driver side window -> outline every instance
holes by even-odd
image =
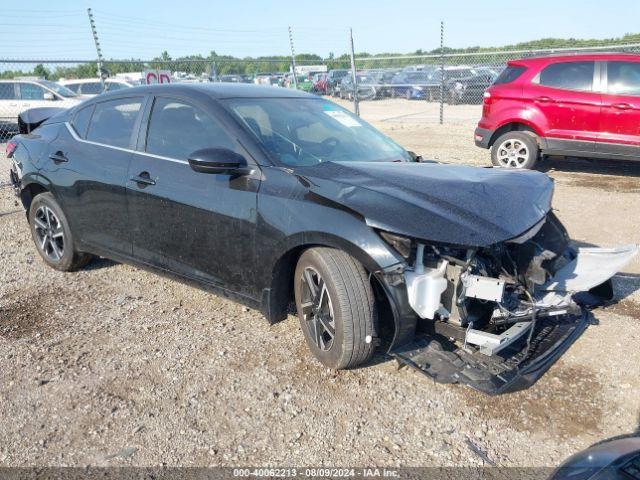
[[[219,123],[202,110],[192,105],[173,99],[160,97],[155,100],[150,117],[147,134],[145,152],[175,159],[186,160],[190,153],[200,149],[209,148],[226,148],[235,151],[235,143],[231,137],[227,135]]]

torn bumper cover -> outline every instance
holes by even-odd
[[[582,248],[546,282],[536,286],[531,308],[514,310],[506,313],[510,320],[503,329],[476,328],[473,321],[457,326],[435,314],[430,317],[435,320],[422,335],[418,334],[413,342],[394,350],[391,354],[399,361],[410,366],[442,383],[462,383],[489,394],[499,394],[523,389],[533,384],[556,361],[587,327],[590,317],[589,308],[610,300],[613,292],[610,279],[638,253],[638,245],[629,245],[615,248]],[[464,294],[487,304],[494,301],[501,307],[490,314],[492,323],[499,322],[505,309],[500,302],[505,289],[502,280],[467,275],[472,279],[465,279],[463,274],[461,284]],[[419,315],[425,318],[425,310],[419,309],[430,302],[418,297],[421,291],[415,287],[414,272],[408,272],[407,278],[409,302]],[[433,294],[432,289],[421,289],[424,294]],[[447,311],[441,303],[440,310]],[[427,272],[433,275],[434,269]]]

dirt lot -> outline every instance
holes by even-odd
[[[620,302],[595,314],[597,321],[535,386],[524,392],[491,399],[464,387],[438,385],[379,356],[370,367],[344,372],[328,372],[309,356],[295,317],[270,327],[258,313],[212,295],[125,265],[99,260],[83,271],[67,275],[45,268],[32,245],[24,216],[7,188],[0,188],[0,455],[0,466],[53,465],[336,465],[482,465],[485,461],[471,446],[485,453],[492,463],[508,466],[553,466],[572,453],[602,439],[640,430],[640,258],[614,279]],[[555,159],[542,166],[556,181],[555,207],[575,240],[587,244],[640,243],[640,165]],[[437,125],[438,107],[421,101],[389,100],[362,104],[363,116],[402,144],[429,159],[488,166],[488,153],[473,146],[472,137],[479,106],[447,107],[445,127]],[[2,180],[6,179],[7,161],[0,158]]]

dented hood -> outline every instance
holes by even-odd
[[[481,247],[514,238],[538,223],[550,210],[554,183],[544,174],[531,171],[517,171],[495,168],[482,168],[432,163],[358,162],[325,162],[313,166],[296,168],[295,173],[307,179],[313,192],[340,204],[362,215],[371,227],[412,237],[455,245]]]

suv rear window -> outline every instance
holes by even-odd
[[[594,66],[594,61],[577,61],[575,62],[567,62],[551,64],[544,68],[540,73],[539,82],[542,85],[562,89],[572,90],[591,91],[593,86]]]
[[[613,94],[621,95],[640,96],[640,62],[608,61],[608,93]]]
[[[510,83],[514,81],[522,75],[525,71],[527,67],[521,66],[507,66],[498,76],[492,85],[497,85]]]

